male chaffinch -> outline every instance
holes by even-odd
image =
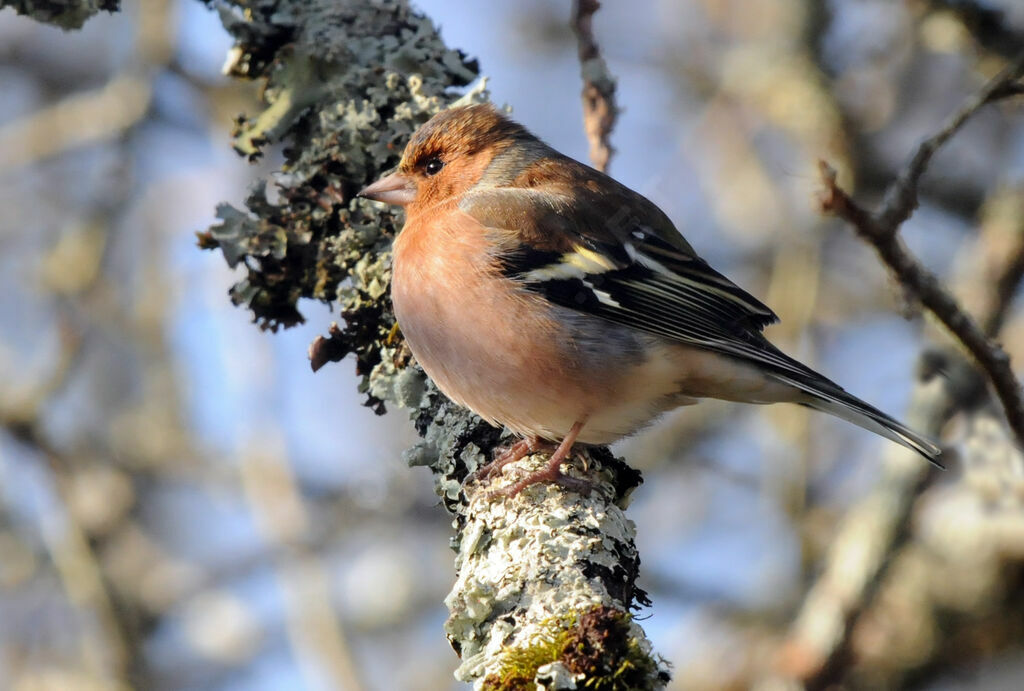
[[[828,412],[913,449],[936,464],[941,450],[928,440],[777,349],[760,332],[778,319],[771,309],[707,265],[655,204],[609,177],[559,153],[488,104],[443,110],[414,133],[395,172],[361,190],[362,197],[406,207],[406,221],[394,244],[391,294],[398,323],[415,358],[447,396],[494,425],[504,425],[523,438],[490,465],[491,471],[538,448],[542,443],[560,442],[547,466],[508,489],[509,495],[544,479],[580,489],[560,468],[575,444],[607,444],[634,432],[667,410],[708,397],[753,403],[793,402]]]

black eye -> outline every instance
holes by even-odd
[[[426,163],[424,167],[425,173],[430,176],[436,175],[444,166],[444,162],[436,157],[431,157]]]

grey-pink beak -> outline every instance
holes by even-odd
[[[417,189],[415,181],[408,177],[398,173],[392,173],[367,186],[359,192],[356,196],[390,204],[404,206],[411,203],[415,200]]]

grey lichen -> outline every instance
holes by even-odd
[[[201,248],[219,248],[230,265],[245,267],[245,277],[231,289],[232,301],[249,309],[262,329],[288,327],[303,320],[297,304],[304,297],[337,304],[344,323],[334,325],[309,348],[314,369],[353,354],[367,405],[382,413],[387,403],[408,409],[423,440],[404,456],[410,465],[430,467],[444,505],[454,516],[458,579],[446,601],[452,613],[445,630],[463,659],[457,677],[494,688],[494,680],[522,678],[523,668],[508,662],[550,633],[551,621],[562,622],[562,632],[605,631],[606,643],[589,643],[584,658],[566,649],[527,670],[530,677],[565,680],[565,670],[588,688],[658,688],[667,676],[628,611],[647,597],[635,585],[639,562],[631,525],[622,510],[640,475],[604,449],[593,449],[581,474],[596,487],[588,497],[541,484],[507,500],[493,493],[540,459],[524,459],[487,485],[466,479],[490,459],[502,439],[501,432],[445,398],[415,364],[396,324],[389,304],[390,246],[400,221],[395,212],[354,197],[356,191],[395,165],[410,133],[457,97],[451,88],[468,85],[477,75],[476,64],[443,44],[431,22],[398,0],[362,3],[333,0],[252,0],[213,3],[236,41],[224,69],[233,76],[263,79],[266,109],[254,118],[238,118],[234,141],[237,150],[254,159],[271,143],[284,143],[285,166],[276,177],[277,201],[270,201],[260,186],[250,196],[243,210],[223,204],[218,210],[219,224],[198,235]],[[461,98],[475,101],[487,98],[482,79]],[[631,685],[593,686],[628,672]]]
[[[522,676],[522,650],[549,650],[551,642],[580,624],[574,619],[569,626],[552,626],[552,614],[588,613],[599,609],[626,617],[625,612],[636,597],[646,597],[632,588],[639,562],[634,542],[635,528],[616,501],[624,503],[626,496],[619,484],[623,468],[607,457],[602,461],[590,459],[585,477],[596,485],[589,496],[569,496],[559,487],[548,484],[534,485],[512,499],[495,496],[490,487],[470,486],[461,526],[456,563],[458,578],[446,601],[450,615],[445,627],[450,639],[458,642],[462,663],[455,675],[461,680],[507,680],[510,674]],[[622,635],[637,642],[634,647],[625,646],[641,657],[651,659],[649,647],[639,631],[628,625]],[[536,455],[517,465],[510,475],[538,468],[545,459]],[[651,662],[646,686],[606,688],[653,688],[663,669]],[[598,653],[608,670],[619,667],[612,649]],[[563,652],[554,657],[540,662],[558,662]],[[541,667],[533,666],[531,680]]]
[[[379,293],[387,286],[387,253],[396,227],[396,216],[354,196],[360,188],[397,163],[407,135],[452,100],[450,88],[468,85],[476,76],[476,65],[462,54],[445,48],[431,22],[396,0],[371,4],[328,1],[245,0],[213,3],[235,40],[224,71],[239,77],[262,80],[266,108],[254,118],[239,117],[234,134],[234,147],[249,158],[258,158],[269,143],[284,143],[285,165],[275,181],[281,200],[270,204],[261,188],[250,196],[243,211],[224,206],[217,213],[223,222],[200,236],[202,247],[222,249],[229,261],[244,261],[247,277],[231,289],[233,302],[248,307],[261,327],[275,329],[304,321],[296,303],[301,297],[340,302],[346,322],[359,321],[367,330],[379,325],[381,337],[391,329],[390,314]],[[377,364],[378,342],[356,354],[364,375]],[[374,280],[348,281],[357,272]],[[359,340],[369,344],[365,331]]]
[[[120,0],[0,0],[0,10],[4,7],[11,7],[19,14],[31,17],[37,21],[55,25],[65,30],[80,29],[88,19],[102,11],[113,13],[120,9]]]

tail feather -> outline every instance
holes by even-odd
[[[943,452],[935,443],[867,403],[850,394],[834,383],[822,376],[809,372],[815,376],[799,377],[786,376],[773,372],[775,378],[779,379],[805,393],[806,397],[798,403],[833,415],[891,440],[917,452],[938,468],[946,469],[939,460]]]
[[[715,342],[718,350],[753,365],[767,376],[791,387],[802,393],[794,402],[831,414],[891,440],[917,452],[938,468],[945,469],[939,460],[942,450],[930,440],[865,402],[850,394],[837,384],[786,354],[767,341],[761,334],[748,334],[745,340]]]

